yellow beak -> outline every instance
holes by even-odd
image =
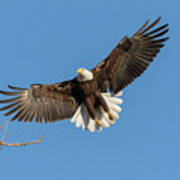
[[[77,73],[81,75],[82,73],[82,68],[79,68],[77,71]]]

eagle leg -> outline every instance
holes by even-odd
[[[92,118],[93,119],[94,119],[96,124],[96,128],[100,131],[102,130],[102,125],[100,120],[98,120],[96,113],[96,111],[92,102],[93,102],[92,99],[93,101],[92,97],[93,98],[91,95],[89,98],[88,96],[85,100],[85,102],[87,109],[87,110],[89,114]]]
[[[105,100],[102,96],[101,93],[96,93],[96,96],[100,102],[100,103],[103,108],[105,112],[107,112],[108,115],[110,120],[113,121],[111,123],[115,122],[114,121],[114,117],[110,111],[110,110]]]

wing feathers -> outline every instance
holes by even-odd
[[[95,69],[97,73],[99,70],[104,71],[107,77],[110,90],[116,93],[121,90],[133,81],[136,77],[140,76],[154,59],[164,45],[164,42],[170,38],[161,36],[165,35],[168,31],[168,24],[163,25],[157,28],[153,29],[159,22],[162,18],[160,17],[148,26],[149,20],[130,38],[127,37],[123,38],[120,42],[107,58],[98,65]]]
[[[23,91],[28,89],[25,88],[23,88],[12,86],[13,85],[8,85],[9,88],[13,90]]]
[[[4,91],[0,90],[0,93],[6,95],[10,96],[21,95],[23,93],[21,92],[14,92]]]
[[[0,103],[8,103],[16,101],[20,99],[20,97],[14,97],[16,98],[11,98],[4,100],[0,100]]]
[[[11,108],[17,105],[17,102],[10,104],[5,106],[1,108],[0,109],[1,110],[6,110]]]
[[[149,21],[148,19],[145,23],[134,35],[135,37],[138,33],[139,35],[149,23]]]
[[[16,106],[12,109],[3,115],[7,116],[21,109],[22,105],[23,104],[19,105]]]
[[[141,35],[142,35],[150,29],[154,27],[161,19],[161,17],[158,17],[160,18],[156,18],[158,19],[156,20],[150,25],[145,29],[138,34]],[[145,28],[145,27],[144,26],[144,28]]]
[[[71,92],[70,90],[71,86],[67,83],[67,87],[65,83],[64,82],[62,87],[61,88],[61,84],[47,85],[32,85],[30,89],[28,89],[20,88],[8,85],[9,88],[13,90],[13,91],[0,91],[1,94],[11,96],[15,96],[15,97],[3,100],[0,101],[1,104],[8,104],[3,107],[0,108],[0,111],[5,110],[9,110],[5,113],[5,117],[6,116],[13,114],[12,120],[14,120],[18,119],[18,121],[32,122],[33,118],[37,122],[52,122],[63,119],[72,117],[72,116],[75,112],[78,106],[78,103],[77,103],[75,98],[69,93],[67,92]]]
[[[150,32],[145,34],[144,37],[146,37],[150,35],[160,31],[164,29],[168,26],[168,24],[164,24],[166,25],[163,25],[156,29]]]

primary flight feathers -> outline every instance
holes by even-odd
[[[8,105],[3,106],[0,110],[7,110],[5,116],[13,114],[12,120],[18,119],[18,121],[31,122],[34,118],[36,122],[51,122],[60,121],[64,119],[71,118],[78,128],[80,126],[84,129],[89,129],[92,133],[96,129],[100,130],[104,127],[108,127],[116,121],[114,120],[119,118],[118,114],[121,110],[119,105],[122,104],[122,100],[117,96],[122,95],[121,90],[131,83],[136,77],[140,76],[158,53],[163,46],[168,37],[164,37],[162,36],[168,32],[168,23],[157,28],[153,28],[160,22],[160,17],[148,26],[149,20],[130,38],[126,35],[106,58],[98,64],[95,68],[90,71],[84,68],[80,68],[77,72],[78,76],[71,80],[54,84],[34,84],[28,89],[15,87],[9,85],[8,87],[14,91],[0,91],[0,93],[12,97],[4,100],[0,100],[0,103]]]

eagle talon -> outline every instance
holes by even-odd
[[[112,124],[115,124],[116,121],[114,120],[110,120],[111,125]]]
[[[96,126],[99,131],[102,129],[102,125],[100,121],[100,119],[99,121],[96,117],[95,120]]]
[[[109,111],[107,112],[110,119],[110,120],[114,121],[114,117],[112,113]]]
[[[115,120],[114,117],[110,111],[107,112],[109,117],[110,121],[111,124],[115,124]]]

